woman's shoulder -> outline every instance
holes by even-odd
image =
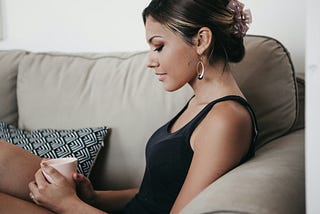
[[[228,170],[240,163],[243,158],[247,155],[251,143],[252,125],[250,115],[246,109],[246,107],[239,103],[232,101],[224,101],[226,102],[217,103],[198,126],[190,139],[190,144],[193,149],[195,157],[200,158],[204,158],[207,153],[215,157],[215,160],[220,163],[226,161],[231,163],[227,166],[225,166]]]
[[[223,141],[232,142],[236,141],[239,142],[239,139],[242,139],[243,143],[246,144],[250,142],[250,136],[252,128],[252,122],[250,114],[247,108],[242,104],[236,101],[232,100],[224,100],[226,101],[216,103],[211,109],[203,120],[199,125],[196,130],[194,138],[197,142],[202,142],[206,141],[209,142],[226,143]]]
[[[215,120],[219,120],[221,122],[225,121],[228,122],[235,122],[239,121],[239,122],[248,120],[249,122],[251,121],[250,114],[248,110],[247,103],[245,99],[241,97],[237,96],[236,99],[227,99],[216,103],[209,112],[208,116]]]

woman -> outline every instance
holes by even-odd
[[[20,209],[34,213],[96,213],[119,211],[125,213],[178,213],[196,196],[209,185],[224,174],[252,156],[254,152],[254,142],[257,134],[254,114],[245,99],[229,69],[228,62],[240,62],[244,55],[243,37],[248,29],[247,25],[250,21],[248,12],[243,10],[243,5],[236,0],[153,0],[143,12],[143,16],[146,32],[146,38],[151,48],[148,57],[147,66],[154,69],[155,74],[162,83],[166,91],[174,91],[189,83],[194,91],[194,95],[178,115],[154,133],[148,141],[146,149],[146,168],[144,177],[140,188],[118,191],[94,191],[89,180],[82,175],[78,174],[73,175],[78,192],[74,190],[62,176],[54,169],[45,165],[38,170],[41,159],[11,145],[5,143],[1,143],[1,151],[6,154],[1,159],[9,158],[12,154],[34,164],[25,168],[14,166],[15,161],[11,161],[12,174],[19,170],[20,175],[30,182],[27,189],[27,183],[21,181],[16,188],[7,185],[10,181],[10,173],[1,173],[2,179],[0,185],[1,191],[0,200],[7,200],[6,210],[13,210],[17,207],[12,204],[18,204]],[[43,178],[42,169],[54,180],[56,184],[50,184]],[[23,200],[30,200],[35,203],[28,202]]]

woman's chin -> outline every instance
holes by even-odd
[[[175,86],[164,83],[166,82],[161,82],[163,83],[163,88],[168,92],[173,92],[181,88],[182,86],[173,85]]]

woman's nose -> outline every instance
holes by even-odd
[[[155,56],[153,56],[153,54],[149,52],[148,54],[147,63],[147,67],[150,68],[154,68],[159,66],[159,63]]]

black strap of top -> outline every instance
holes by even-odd
[[[188,134],[188,138],[189,140],[194,130],[202,120],[205,117],[215,104],[225,101],[231,101],[229,100],[235,101],[246,107],[250,115],[252,122],[253,126],[252,131],[252,139],[251,144],[248,155],[250,155],[254,153],[255,146],[255,142],[257,138],[258,132],[258,128],[256,118],[253,110],[246,100],[243,98],[239,96],[235,95],[230,95],[223,97],[215,100],[206,105],[204,109],[202,109],[198,115],[194,118],[190,122],[187,126],[187,130],[186,130]]]

